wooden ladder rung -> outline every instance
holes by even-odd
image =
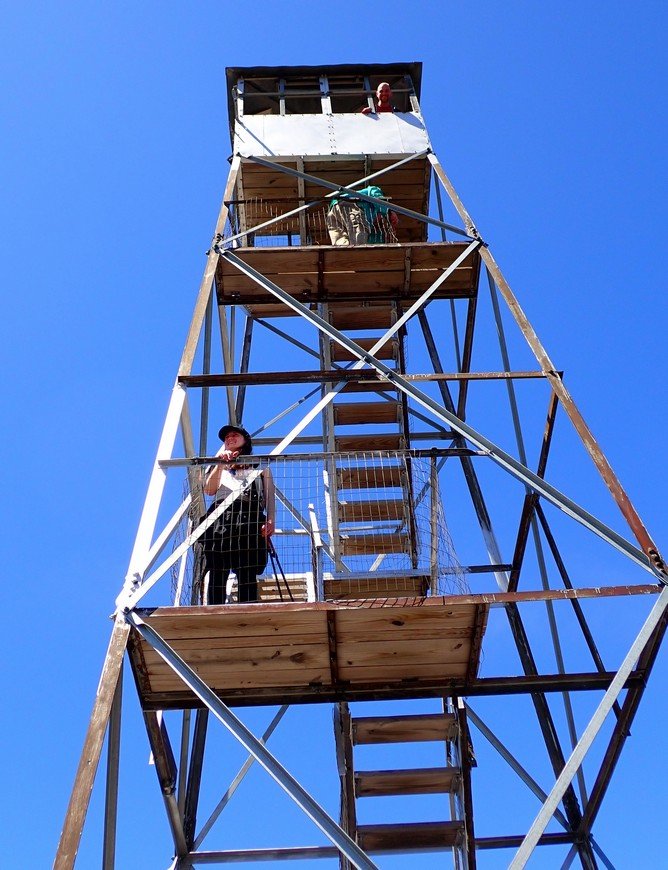
[[[392,824],[366,825],[357,826],[357,840],[362,849],[369,852],[380,851],[386,851],[409,852],[416,849],[429,848],[450,847],[455,846],[459,843],[464,831],[463,821],[441,821],[431,822]]]
[[[455,715],[447,712],[432,714],[383,717],[361,717],[352,719],[352,736],[354,745],[455,740],[458,730]]]
[[[402,468],[397,465],[367,465],[358,467],[337,469],[337,481],[339,489],[397,488],[402,486]]]
[[[383,500],[347,501],[339,503],[338,514],[340,522],[354,522],[396,520],[404,519],[405,513],[405,505],[403,499],[381,499]]]
[[[461,772],[458,767],[449,766],[430,768],[355,772],[355,793],[357,797],[449,793],[458,789]]]
[[[357,361],[359,358],[346,348],[336,342],[331,341],[331,358],[335,361],[346,361],[353,360]],[[395,341],[390,339],[374,354],[375,358],[383,360],[395,360]],[[355,339],[355,343],[368,352],[377,342],[379,338],[359,338]]]
[[[344,555],[384,554],[389,553],[410,553],[410,542],[407,533],[385,533],[379,532],[375,534],[363,535],[352,535],[342,538],[342,551]]]
[[[379,402],[368,402],[338,403],[333,406],[335,425],[377,424],[390,423],[396,423],[400,421],[399,403],[395,401],[381,401]]]
[[[403,439],[401,435],[397,434],[375,434],[371,435],[356,434],[352,435],[335,435],[335,449],[337,452],[356,451],[394,451],[403,449]]]

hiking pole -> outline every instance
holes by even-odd
[[[279,571],[291,601],[294,601],[294,597],[288,583],[276,550],[270,537],[267,541],[268,551],[272,565],[272,570],[276,578],[276,583],[281,601],[283,601],[283,597],[280,586],[278,574]]]

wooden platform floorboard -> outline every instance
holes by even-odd
[[[423,686],[433,692],[434,683],[463,685],[477,674],[479,650],[488,612],[487,604],[445,605],[442,598],[360,599],[340,602],[290,603],[149,609],[137,611],[143,620],[155,630],[221,698],[229,704],[252,705],[371,698],[379,693],[384,697],[419,697]],[[146,709],[201,707],[200,702],[148,643],[133,629],[129,645],[130,659],[142,706]]]
[[[421,295],[466,248],[464,242],[416,242],[407,244],[369,245],[342,247],[319,245],[308,247],[247,247],[234,249],[233,254],[303,303],[315,302],[346,303],[346,308],[361,298],[370,302],[389,299],[412,300]],[[219,301],[223,304],[265,305],[276,301],[275,297],[241,272],[223,257],[218,264],[216,282]],[[433,298],[459,298],[474,296],[481,259],[475,250],[436,291]]]

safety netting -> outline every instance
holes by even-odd
[[[370,451],[366,452],[308,455],[289,455],[269,458],[249,457],[232,468],[234,477],[255,480],[251,487],[260,501],[258,508],[244,508],[225,484],[214,497],[203,494],[202,485],[211,468],[191,468],[188,486],[193,501],[175,536],[175,547],[209,523],[208,528],[172,568],[172,603],[181,605],[220,602],[220,591],[212,593],[211,560],[202,559],[202,544],[218,530],[224,548],[235,550],[219,563],[230,570],[226,580],[225,601],[237,600],[240,576],[243,585],[257,566],[260,601],[312,600],[437,595],[469,591],[448,530],[435,457],[401,452]],[[257,541],[267,515],[273,520],[273,531],[268,542],[268,554],[261,550],[267,539]],[[275,511],[267,505],[267,480],[275,493]],[[226,497],[228,505],[218,512],[222,517],[211,522],[212,515]],[[260,549],[259,559],[235,551]]]

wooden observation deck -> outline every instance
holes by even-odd
[[[342,602],[287,603],[196,607],[165,607],[137,611],[141,618],[167,641],[225,703],[242,706],[420,697],[459,693],[477,676],[482,638],[487,620],[488,604],[452,604],[452,596],[427,598],[359,599]],[[200,701],[158,654],[133,630],[128,648],[141,705],[146,710],[199,707]]]
[[[237,257],[304,304],[320,302],[359,304],[360,300],[375,301],[387,300],[414,301],[443,273],[468,246],[462,242],[425,243],[415,242],[401,245],[394,244],[341,247],[322,245],[305,248],[283,247],[247,247],[234,250]],[[277,316],[294,314],[291,310],[276,300],[271,294],[224,259],[219,262],[216,277],[219,304],[241,304],[276,303],[269,313]],[[470,298],[476,294],[480,260],[476,250],[449,277],[433,294],[433,298]],[[366,325],[361,313],[358,326]]]

